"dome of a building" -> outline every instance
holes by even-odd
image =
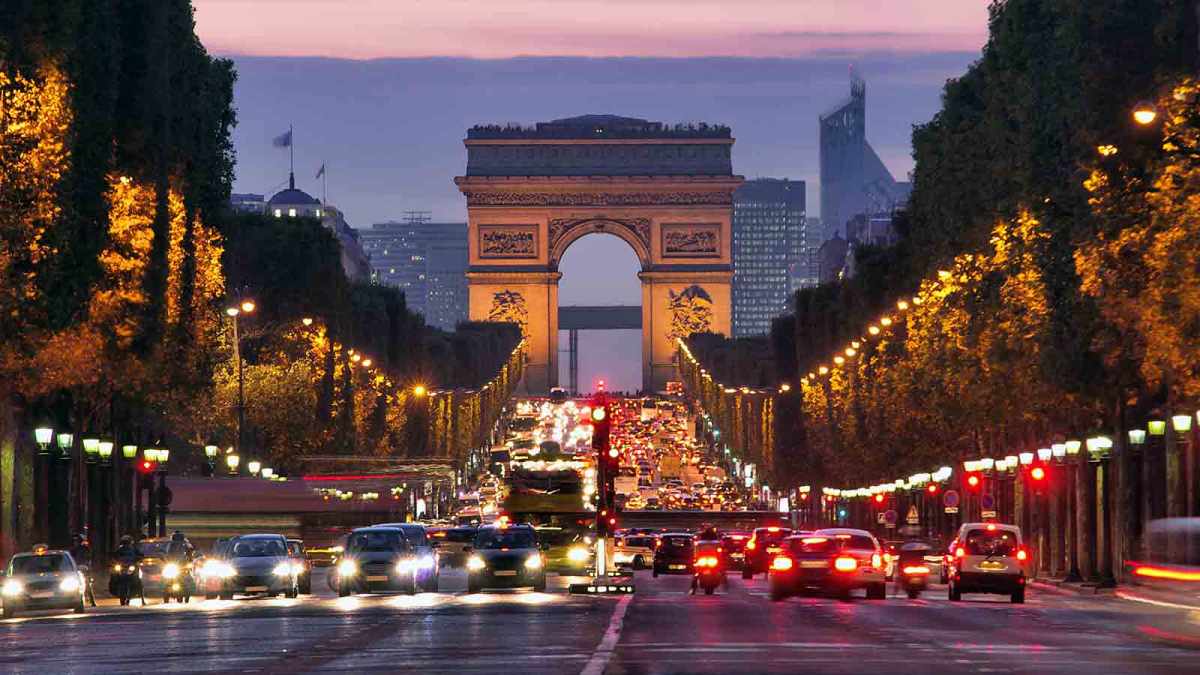
[[[277,193],[270,198],[267,206],[284,205],[317,205],[321,203],[318,200],[304,191],[292,188],[288,188]]]

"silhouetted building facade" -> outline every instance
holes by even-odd
[[[790,294],[809,276],[807,248],[806,187],[805,182],[766,178],[747,181],[734,193],[732,227],[732,257],[734,274],[732,285],[732,337],[763,335],[769,332],[772,319],[788,311]]]

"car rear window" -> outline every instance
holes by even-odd
[[[625,545],[633,547],[644,547],[646,548],[653,547],[654,543],[654,537],[625,537]]]
[[[453,529],[446,532],[445,541],[457,543],[469,543],[473,541],[477,531],[473,529]]]
[[[858,535],[827,536],[823,535],[814,535],[800,538],[792,539],[790,545],[790,550],[795,553],[830,553],[843,550],[875,550],[875,543],[871,538]]]
[[[780,528],[774,531],[766,529],[762,529],[756,532],[755,536],[758,541],[766,543],[777,543],[791,535],[791,530],[786,528]]]
[[[991,530],[981,529],[970,531],[965,538],[964,545],[965,550],[968,555],[1003,556],[1014,555],[1018,547],[1016,533],[1002,529]]]
[[[664,537],[661,539],[663,548],[681,549],[690,548],[693,546],[693,540],[689,537]]]

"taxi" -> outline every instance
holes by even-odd
[[[70,554],[61,550],[51,550],[45,545],[37,545],[31,552],[15,554],[0,576],[0,594],[3,604],[0,616],[10,619],[22,611],[48,609],[72,609],[77,613],[85,612],[84,597],[85,579]]]

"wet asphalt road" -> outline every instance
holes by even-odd
[[[0,622],[0,672],[97,673],[196,671],[239,673],[371,672],[642,673],[706,672],[711,673],[797,672],[876,673],[1011,672],[1135,673],[1200,672],[1200,612],[1138,603],[1111,597],[1089,597],[1032,589],[1025,606],[1014,606],[998,596],[968,596],[964,603],[949,603],[941,586],[915,601],[894,595],[883,601],[798,598],[775,604],[766,598],[765,581],[731,578],[727,589],[711,597],[688,595],[689,578],[638,576],[638,594],[630,600],[569,596],[554,582],[547,593],[517,592],[465,595],[462,572],[448,572],[439,593],[336,598],[315,578],[316,595],[294,599],[244,599],[121,608],[106,602],[82,616],[48,612]]]

